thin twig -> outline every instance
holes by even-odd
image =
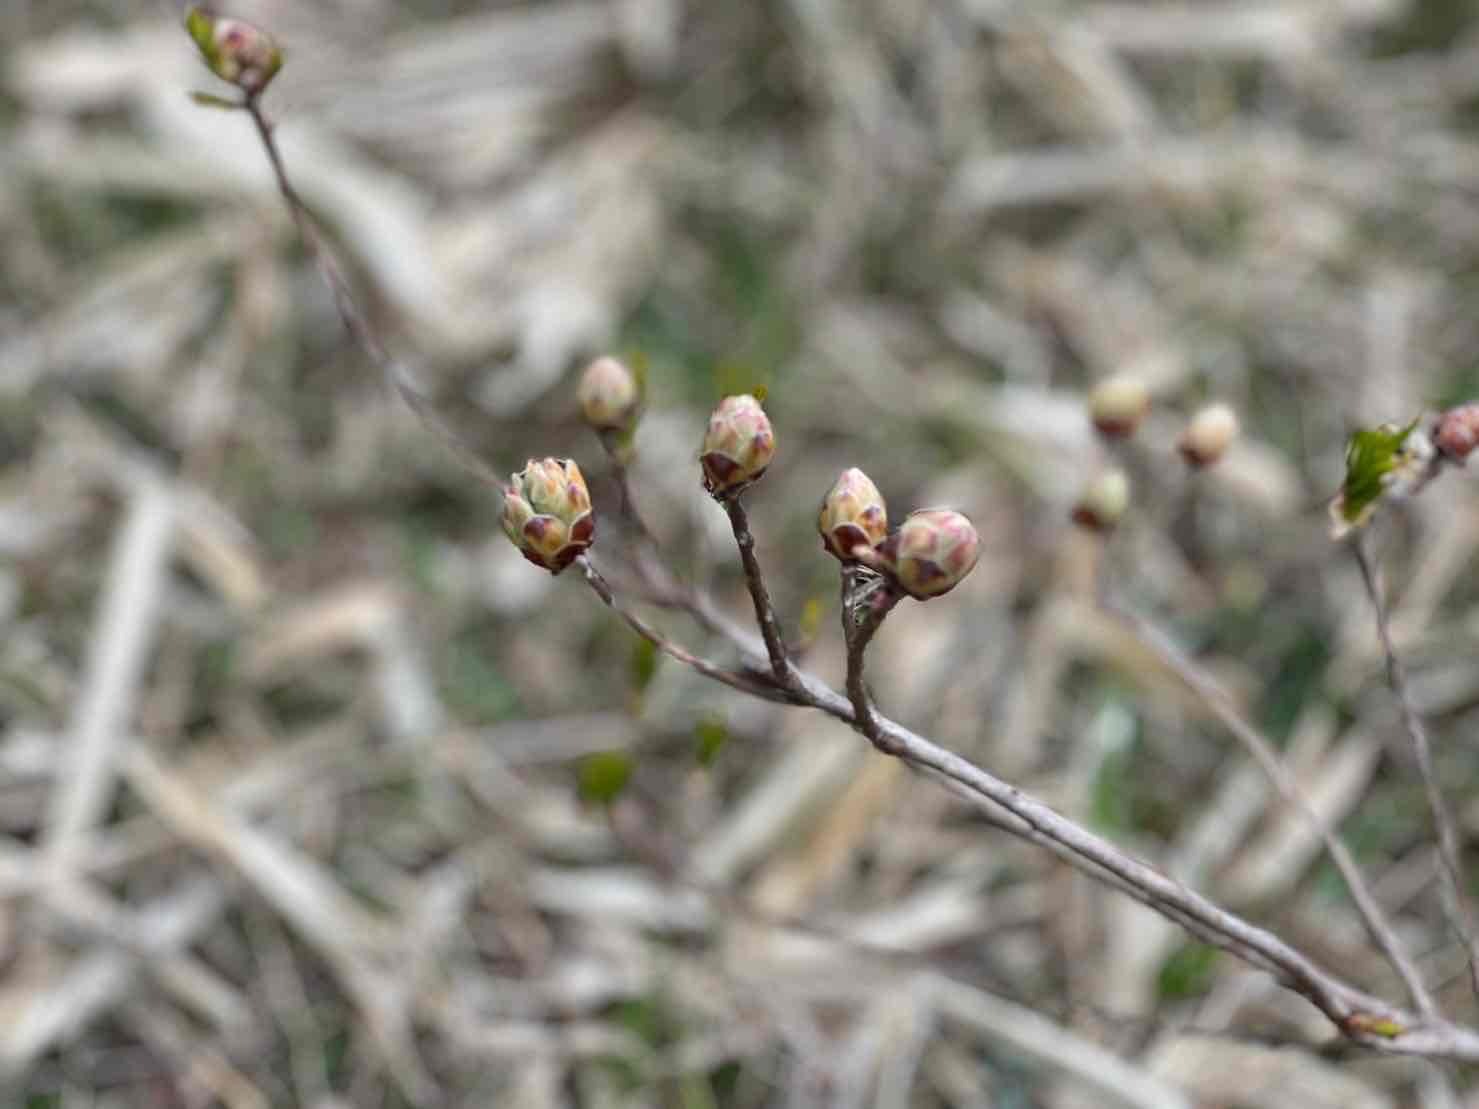
[[[855,727],[868,739],[887,753],[898,754],[881,747],[881,734],[864,676],[866,649],[886,616],[900,599],[899,594],[880,582],[875,575],[853,564],[846,564],[842,571],[843,589],[842,620],[847,653],[846,690],[854,712]]]
[[[1391,638],[1388,611],[1367,545],[1367,535],[1363,531],[1352,545],[1367,593],[1374,610],[1379,640],[1385,657],[1388,680],[1399,703],[1402,719],[1413,748],[1437,834],[1441,869],[1451,904],[1449,920],[1465,946],[1472,988],[1479,996],[1479,954],[1476,950],[1475,929],[1465,894],[1455,824],[1437,781],[1428,733],[1410,695],[1405,668]]]
[[[769,594],[754,549],[755,542],[741,498],[738,494],[724,498],[722,502],[729,517],[742,562],[748,589],[753,602],[757,621],[764,641],[772,673],[783,688],[795,688],[794,671],[789,661]]]
[[[1285,801],[1298,810],[1320,836],[1329,855],[1342,876],[1370,936],[1402,980],[1413,1003],[1427,1017],[1436,1017],[1439,1012],[1415,965],[1403,949],[1395,931],[1373,894],[1346,846],[1313,809],[1269,740],[1239,713],[1227,691],[1164,633],[1138,614],[1111,604],[1108,609],[1122,620],[1140,642],[1149,648],[1185,685],[1193,691],[1254,758]]]
[[[585,580],[600,599],[640,636],[659,650],[707,677],[739,690],[767,700],[789,703],[791,699],[772,685],[763,683],[748,673],[729,670],[697,655],[673,642],[619,602],[610,585],[586,555],[580,555],[575,562]]]
[[[1034,797],[875,711],[870,724],[878,738],[868,737],[878,748],[944,780],[952,791],[981,807],[989,820],[1030,842],[1043,844],[1087,875],[1124,893],[1204,940],[1269,973],[1316,1006],[1349,1041],[1379,1052],[1479,1062],[1479,1032],[1438,1017],[1404,1011],[1343,981],[1277,936],[1224,909],[1193,890],[1062,815]],[[861,732],[864,726],[851,700],[806,671],[792,667],[794,686],[782,699],[818,709]],[[740,634],[734,641],[758,666],[763,664],[760,644]],[[646,637],[655,633],[637,628]]]
[[[342,271],[319,231],[311,213],[289,178],[275,135],[274,125],[266,118],[258,95],[248,95],[240,105],[252,119],[267,156],[278,187],[305,247],[332,295],[337,312],[350,336],[382,373],[388,386],[416,415],[431,432],[446,445],[464,466],[477,476],[501,488],[502,480],[481,456],[438,413],[433,402],[417,387],[409,370],[388,352],[356,302]]]

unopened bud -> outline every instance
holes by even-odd
[[[855,549],[871,550],[884,540],[887,530],[887,512],[884,500],[876,486],[861,469],[851,468],[842,473],[824,498],[819,513],[818,525],[825,549],[846,563],[856,560]]]
[[[1148,411],[1150,403],[1150,394],[1144,381],[1137,375],[1122,373],[1105,378],[1089,393],[1088,404],[1091,419],[1096,429],[1106,437],[1125,438],[1133,435]]]
[[[975,567],[979,553],[979,537],[969,519],[959,512],[947,509],[928,509],[911,512],[896,532],[886,538],[877,551],[877,563],[904,592],[920,601],[948,593]]]
[[[737,493],[762,476],[773,457],[775,444],[770,422],[759,401],[752,395],[745,394],[725,397],[709,418],[700,457],[706,489],[718,499]]]
[[[1441,414],[1433,434],[1433,442],[1446,457],[1456,462],[1463,463],[1479,441],[1479,403],[1469,403],[1448,410]]]
[[[584,372],[577,388],[577,398],[583,418],[588,425],[598,431],[625,432],[633,428],[640,413],[642,393],[637,377],[625,364],[613,357],[603,356],[590,363]]]
[[[1212,465],[1220,459],[1239,434],[1239,420],[1230,406],[1218,403],[1203,408],[1194,415],[1178,439],[1177,448],[1189,465],[1200,468]]]
[[[512,475],[510,484],[504,488],[503,528],[510,539],[529,561],[557,574],[593,543],[594,521],[590,497],[583,476],[574,460],[547,458],[542,460],[529,460],[524,470]]]
[[[1110,469],[1100,473],[1084,488],[1072,510],[1072,520],[1083,527],[1106,533],[1114,528],[1129,507],[1131,494],[1130,482],[1124,471],[1119,469]]]
[[[208,67],[219,77],[235,85],[251,96],[259,94],[275,76],[283,64],[283,52],[273,37],[265,31],[245,21],[217,16],[197,6],[191,6],[186,14],[185,25]]]

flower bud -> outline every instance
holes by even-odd
[[[854,550],[859,547],[871,550],[884,540],[887,530],[887,512],[885,503],[877,487],[859,468],[849,468],[842,473],[824,498],[819,513],[818,525],[825,549],[844,562],[856,561]]]
[[[186,13],[185,25],[208,67],[219,77],[235,85],[251,96],[259,94],[275,76],[283,63],[283,52],[270,34],[247,22],[218,16],[198,6],[191,6]]]
[[[1122,469],[1109,469],[1098,474],[1083,490],[1072,510],[1072,521],[1084,527],[1106,533],[1114,528],[1129,507],[1131,492],[1130,481]]]
[[[1177,440],[1177,448],[1189,465],[1199,468],[1209,466],[1217,462],[1239,434],[1239,422],[1233,410],[1226,404],[1218,403],[1203,408],[1194,415]]]
[[[1445,457],[1462,464],[1479,441],[1479,403],[1469,403],[1448,410],[1441,414],[1434,431],[1433,441]]]
[[[911,512],[901,526],[879,546],[877,562],[904,591],[916,599],[925,600],[947,593],[975,567],[979,552],[979,537],[969,519],[959,512],[946,509],[929,509]]]
[[[1150,394],[1143,380],[1137,375],[1123,373],[1110,376],[1097,384],[1089,394],[1088,405],[1091,419],[1096,429],[1106,437],[1125,438],[1133,435],[1149,409]]]
[[[633,429],[640,413],[642,393],[637,377],[625,364],[613,357],[603,356],[590,363],[584,372],[577,388],[577,398],[584,421],[596,431],[624,432]]]
[[[558,574],[592,543],[594,535],[594,520],[589,493],[583,476],[574,460],[548,458],[541,460],[530,460],[523,471],[513,474],[509,485],[504,488],[503,528],[510,539],[530,562]]]
[[[711,415],[703,442],[700,459],[706,489],[718,499],[737,493],[762,476],[774,455],[775,443],[770,421],[755,396],[744,394],[725,397]]]

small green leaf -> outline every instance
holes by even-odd
[[[1387,424],[1375,428],[1358,430],[1353,434],[1346,453],[1346,475],[1337,500],[1338,514],[1347,526],[1358,526],[1367,517],[1386,488],[1386,477],[1399,466],[1403,445],[1419,421],[1415,419],[1403,427]]]
[[[220,110],[242,110],[245,106],[239,101],[201,91],[192,91],[189,95],[197,105]]]
[[[755,385],[751,391],[756,400],[763,406],[768,396],[768,388],[764,383]]]
[[[213,17],[198,6],[192,5],[185,15],[185,26],[190,36],[202,53],[213,63],[215,54],[214,33],[215,22]]]
[[[606,751],[593,753],[582,759],[579,769],[579,792],[582,799],[591,804],[609,805],[619,797],[629,783],[633,770],[633,760],[626,751]]]
[[[656,673],[659,658],[656,647],[648,640],[638,639],[633,650],[630,665],[633,685],[637,693],[644,692]]]
[[[697,745],[696,755],[700,765],[706,768],[713,764],[729,737],[727,725],[721,717],[711,716],[700,720],[694,729]]]

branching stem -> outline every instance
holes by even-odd
[[[729,517],[741,560],[747,585],[764,642],[771,670],[780,686],[787,689],[796,689],[794,672],[788,657],[765,581],[754,550],[755,542],[740,495],[736,494],[723,499],[722,503]]]

